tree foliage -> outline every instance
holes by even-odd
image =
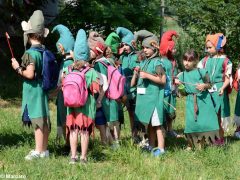
[[[137,0],[133,1],[129,0],[117,0],[113,1],[105,0],[95,0],[91,1],[81,0],[72,0],[66,4],[65,8],[61,12],[58,21],[68,26],[75,34],[79,28],[90,29],[101,31],[107,35],[109,33],[115,28],[119,26],[123,26],[128,28],[132,30],[147,29],[151,31],[159,33],[160,15],[160,1],[156,0],[151,1],[145,0]]]
[[[227,39],[226,54],[230,57],[233,62],[237,63],[239,57],[240,47],[240,5],[239,0],[184,0],[168,0],[167,3],[168,3],[169,11],[174,13],[177,17],[178,23],[184,30],[189,36],[190,40],[186,39],[188,43],[185,44],[188,48],[191,47],[196,49],[202,53],[204,49],[205,38],[207,34],[222,32],[226,35]]]

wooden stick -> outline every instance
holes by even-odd
[[[164,99],[164,103],[168,104],[170,106],[176,111],[176,108],[165,100]]]
[[[12,57],[13,59],[14,57],[14,56],[11,45],[10,44],[10,40],[9,42],[10,37],[7,32],[5,33],[8,44]]]

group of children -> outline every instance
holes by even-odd
[[[65,136],[66,144],[70,144],[71,164],[75,163],[80,159],[81,163],[87,163],[87,156],[89,137],[94,131],[95,126],[99,129],[102,145],[111,144],[112,148],[119,148],[120,132],[120,123],[123,116],[122,105],[126,106],[130,120],[131,134],[135,142],[139,143],[139,134],[143,131],[143,136],[149,140],[141,147],[156,157],[165,153],[165,132],[175,137],[179,136],[172,128],[173,121],[176,117],[176,97],[180,95],[186,96],[185,133],[189,144],[188,149],[201,147],[207,144],[224,145],[224,131],[227,130],[230,118],[230,109],[228,91],[232,76],[232,63],[223,52],[223,48],[226,42],[226,37],[220,33],[206,36],[206,48],[208,55],[199,62],[198,54],[193,50],[187,51],[182,58],[185,71],[178,74],[177,64],[174,58],[175,44],[173,37],[179,35],[174,31],[168,31],[163,34],[160,42],[156,35],[146,30],[141,30],[134,33],[123,27],[119,27],[104,40],[98,32],[90,32],[88,37],[83,29],[79,30],[75,40],[69,29],[63,25],[56,25],[51,32],[58,32],[59,38],[56,44],[58,52],[62,55],[57,91],[57,137]],[[35,148],[24,159],[29,160],[48,157],[50,153],[47,149],[49,132],[51,128],[48,103],[48,93],[42,89],[42,81],[41,74],[43,66],[42,52],[36,51],[33,47],[45,48],[42,43],[49,31],[44,26],[44,18],[42,12],[38,10],[33,13],[28,22],[22,22],[22,28],[24,32],[24,46],[28,43],[32,46],[23,54],[21,66],[16,59],[12,58],[12,67],[23,79],[22,118],[29,119],[35,130]],[[72,72],[84,72],[88,94],[86,102],[83,106],[75,107],[65,107],[62,86],[64,79]],[[111,82],[108,75],[108,66],[113,66],[126,78],[123,95],[118,99],[111,99],[106,94]],[[238,90],[234,117],[237,128],[235,136],[240,139],[240,116],[239,111],[240,99]],[[81,155],[79,159],[77,153],[78,139],[81,135]],[[240,72],[237,80],[239,83]]]

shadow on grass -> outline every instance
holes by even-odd
[[[16,146],[20,146],[27,143],[25,142],[28,142],[30,144],[34,143],[34,137],[32,133],[30,134],[26,132],[22,132],[21,134],[11,133],[7,133],[1,134],[0,132],[0,152],[3,148]]]
[[[104,152],[108,151],[109,147],[102,146],[99,140],[97,139],[93,139],[95,140],[90,140],[88,150],[88,158],[95,162],[100,162],[105,161],[109,158],[107,158],[107,154]],[[70,155],[70,146],[62,144],[56,144],[56,142],[52,142],[54,143],[49,143],[49,144],[48,148],[50,152],[54,153],[54,154],[56,157],[63,156],[69,157]],[[78,146],[77,150],[80,154],[81,150],[81,146],[80,142],[78,142]]]

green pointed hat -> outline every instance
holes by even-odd
[[[118,53],[118,49],[120,44],[120,37],[114,32],[113,32],[109,34],[105,41],[105,44],[111,48],[112,52],[116,54]]]
[[[149,47],[149,48],[153,48],[155,49],[156,47],[157,45],[158,47],[159,41],[157,37],[157,36],[150,32],[146,30],[141,30],[136,32],[135,32],[134,36],[134,40],[135,42],[140,41],[142,42],[142,46]],[[153,44],[156,45],[156,46],[153,46]]]
[[[89,48],[87,40],[86,32],[82,29],[80,29],[77,34],[77,35],[74,47],[74,60],[81,60],[88,61],[89,57]]]
[[[132,47],[132,40],[134,40],[134,36],[132,32],[126,28],[122,27],[118,27],[116,30],[116,32],[119,36],[121,38],[121,42],[125,43]]]
[[[72,34],[69,29],[65,26],[61,24],[60,24],[56,26],[55,26],[52,31],[52,33],[57,32],[58,32],[60,36],[56,44],[56,46],[59,52],[58,44],[59,46],[59,43],[63,45],[65,53],[69,53],[71,49],[72,51],[74,47],[74,38]]]
[[[41,10],[38,10],[34,11],[28,22],[24,21],[22,21],[21,25],[24,32],[24,46],[26,46],[28,40],[27,35],[28,34],[35,33],[42,34],[46,38],[49,32],[49,30],[48,29],[44,27],[44,18],[43,14]]]

